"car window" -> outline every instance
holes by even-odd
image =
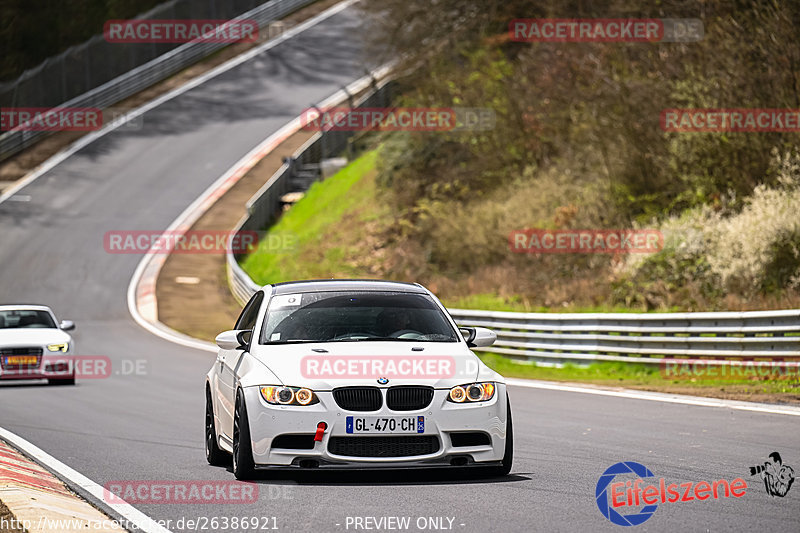
[[[23,328],[57,328],[49,312],[38,310],[5,310],[0,312],[0,329]]]
[[[254,328],[258,315],[259,310],[264,297],[263,291],[259,291],[254,295],[246,305],[239,318],[237,321],[234,329],[239,330],[250,330]]]
[[[429,295],[415,293],[366,291],[362,292],[324,292],[277,295],[271,298],[259,343],[272,344],[299,342],[397,341],[457,342],[456,332],[441,309]]]

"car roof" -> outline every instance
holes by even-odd
[[[355,279],[316,279],[277,283],[273,285],[268,285],[263,288],[267,290],[272,287],[275,295],[312,292],[329,291],[343,292],[352,291],[382,291],[403,292],[421,294],[425,294],[429,292],[419,284],[381,280]]]
[[[41,305],[25,304],[8,304],[4,305],[0,305],[0,311],[19,310],[31,310],[44,311],[48,312],[52,314],[53,312],[49,307]]]

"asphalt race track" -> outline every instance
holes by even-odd
[[[114,375],[107,379],[81,380],[76,387],[48,387],[37,384],[0,386],[0,424],[102,485],[117,480],[233,480],[230,469],[208,466],[203,455],[203,378],[214,358],[213,354],[182,347],[151,335],[131,320],[126,303],[126,289],[141,256],[108,254],[103,249],[103,234],[110,230],[156,230],[166,228],[183,210],[238,159],[312,103],[318,102],[375,67],[364,60],[360,38],[363,34],[357,9],[349,8],[281,44],[144,114],[141,130],[117,130],[87,146],[0,205],[0,303],[40,303],[52,306],[59,318],[76,320],[79,354],[109,356],[118,370],[123,361],[144,360],[145,375]],[[637,531],[800,531],[800,481],[782,498],[768,496],[759,477],[750,477],[748,467],[763,463],[774,450],[800,474],[800,417],[528,388],[510,388],[515,427],[515,466],[508,478],[487,479],[444,472],[339,473],[309,472],[259,480],[259,500],[253,504],[149,504],[136,507],[155,519],[171,519],[173,531],[177,520],[219,517],[267,517],[281,531],[354,531],[357,523],[379,529],[363,517],[410,517],[409,531],[445,529],[468,532],[503,531],[620,531],[601,514],[595,502],[595,485],[605,469],[620,461],[637,461],[670,483],[744,479],[749,483],[745,496],[663,504]]]

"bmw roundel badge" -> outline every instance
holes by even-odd
[[[380,384],[387,384],[389,381],[389,379],[385,377],[381,377],[377,379],[377,382]]]

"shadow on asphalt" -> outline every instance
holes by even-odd
[[[252,481],[260,484],[291,485],[349,486],[428,485],[476,484],[518,482],[531,480],[532,473],[514,473],[504,476],[493,476],[484,472],[479,468],[455,469],[442,468],[438,469],[378,470],[337,470],[259,471]],[[232,467],[227,469],[232,475]]]
[[[39,386],[47,386],[48,384],[45,379],[38,379],[36,380],[12,380],[4,381],[0,382],[0,389],[7,388],[23,388]]]

